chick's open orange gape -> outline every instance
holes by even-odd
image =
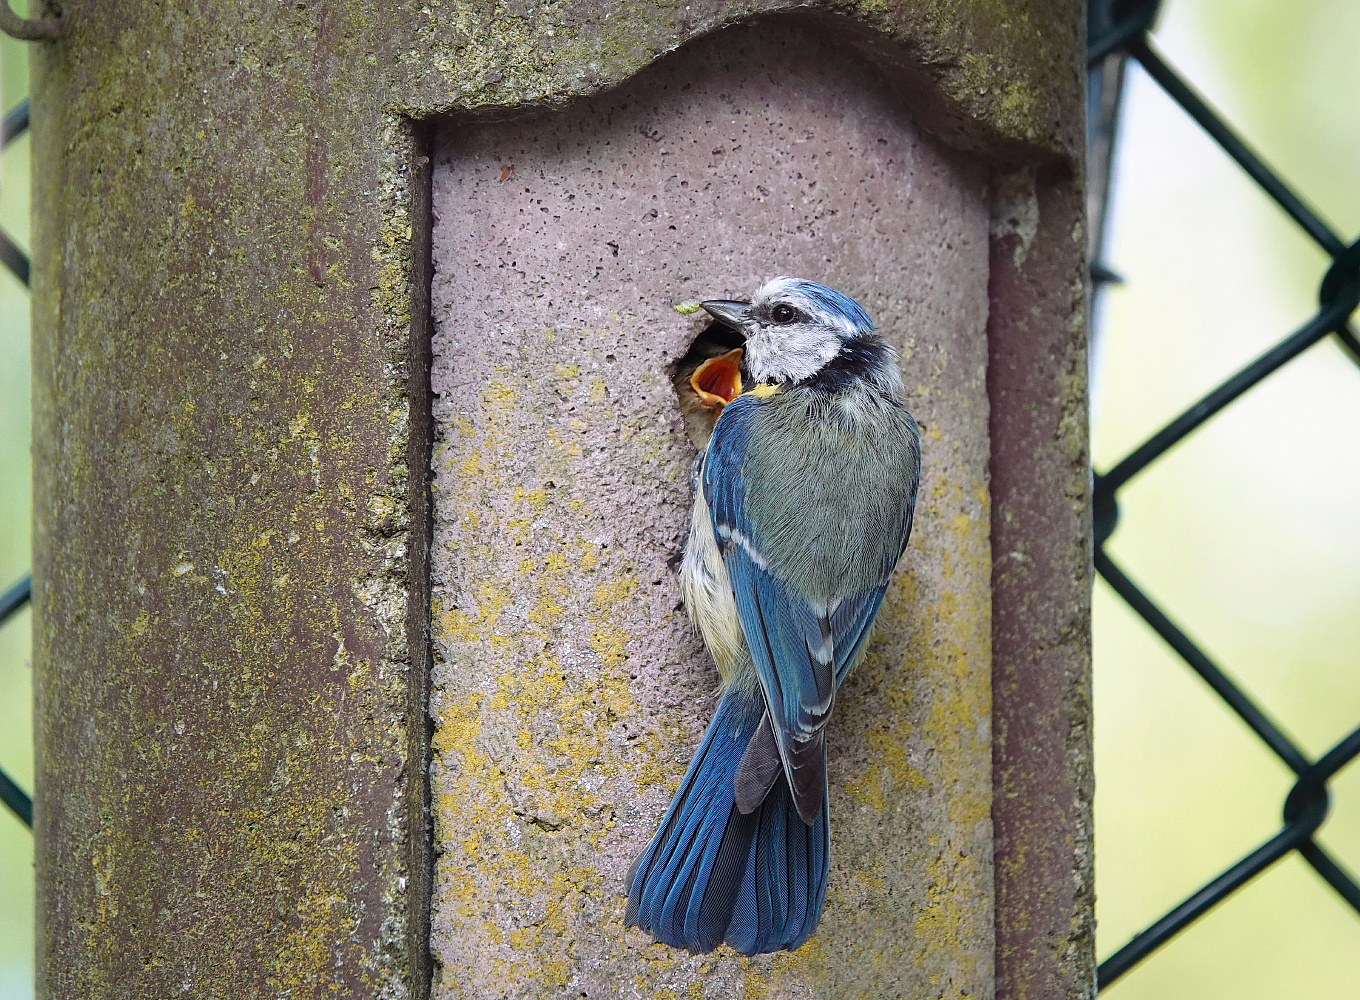
[[[734,399],[742,390],[740,366],[744,351],[740,348],[736,348],[718,357],[711,358],[703,362],[690,378],[690,383],[703,405],[719,410]]]

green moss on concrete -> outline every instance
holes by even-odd
[[[272,5],[65,3],[62,40],[35,50],[35,454],[37,505],[40,951],[42,996],[176,996],[186,981],[199,996],[404,995],[412,975],[407,943],[407,752],[413,725],[407,693],[407,339],[412,316],[411,118],[438,112],[504,113],[604,89],[703,32],[795,6],[775,3],[348,3]],[[900,58],[919,66],[974,147],[1019,147],[1076,158],[1080,145],[1080,11],[1039,0],[977,0],[899,8],[872,0],[796,7],[867,26],[886,65]],[[608,608],[628,597],[611,591],[598,597],[597,655],[608,665],[626,638]],[[588,807],[544,775],[535,793],[549,812]],[[515,694],[545,704],[587,695],[535,686]],[[564,870],[564,891],[600,892],[588,872]],[[536,614],[548,629],[562,601],[546,588]],[[624,697],[608,670],[590,698]],[[563,539],[561,559],[585,559],[579,539]]]

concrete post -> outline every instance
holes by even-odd
[[[466,5],[107,5],[69,0],[61,40],[35,53],[35,172],[39,985],[43,997],[933,996],[1076,997],[1091,993],[1086,504],[1080,9],[1036,0],[887,11],[879,5]],[[679,299],[744,293],[776,272],[819,278],[859,297],[898,346],[926,446],[921,513],[871,654],[844,691],[832,737],[833,868],[824,925],[799,952],[750,959],[679,954],[621,926],[621,875],[652,831],[713,704],[714,672],[678,608],[673,569],[686,507],[691,456],[667,373],[696,331],[669,306]]]

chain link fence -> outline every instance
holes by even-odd
[[[28,828],[32,826],[32,797],[12,779],[0,763],[0,799]],[[0,264],[9,270],[26,288],[29,284],[30,265],[28,257],[8,233],[0,228]],[[0,628],[29,603],[31,596],[31,576],[25,575],[0,596]],[[29,101],[25,99],[6,114],[0,126],[0,151],[29,129]]]
[[[1119,526],[1119,491],[1225,408],[1321,340],[1333,336],[1353,361],[1360,366],[1360,346],[1349,320],[1360,301],[1360,239],[1348,243],[1330,229],[1310,207],[1162,57],[1149,36],[1160,6],[1157,0],[1095,0],[1088,9],[1088,93],[1092,277],[1097,297],[1102,287],[1119,279],[1098,256],[1105,242],[1114,150],[1128,60],[1134,60],[1151,78],[1331,260],[1319,281],[1319,306],[1313,317],[1208,393],[1104,472],[1094,472],[1095,567],[1099,575],[1297,777],[1283,804],[1281,830],[1159,918],[1099,965],[1099,986],[1103,990],[1195,920],[1292,851],[1296,851],[1337,894],[1360,914],[1360,885],[1314,838],[1329,813],[1328,781],[1360,753],[1360,725],[1318,759],[1310,759],[1284,731],[1113,559],[1106,545]]]
[[[0,171],[4,180],[0,211],[0,264],[15,278],[0,277],[0,449],[0,506],[4,523],[0,525],[0,700],[0,870],[0,997],[32,997],[32,842],[26,827],[31,827],[32,807],[27,786],[31,763],[30,727],[28,615],[23,613],[31,591],[25,572],[29,563],[28,400],[28,317],[27,300],[28,258],[20,247],[25,242],[29,200],[27,143],[22,141],[28,129],[28,102],[21,99],[27,90],[27,45],[0,35],[0,88],[8,100],[9,113],[0,118]]]
[[[32,828],[32,798],[0,767],[0,799],[27,827]],[[26,575],[0,596],[0,624],[5,623],[31,600],[31,577]],[[1,231],[0,238],[9,239]]]
[[[1092,0],[1089,10],[1089,185],[1093,256],[1092,275],[1097,299],[1103,286],[1119,278],[1100,261],[1099,250],[1104,245],[1115,142],[1128,62],[1133,59],[1194,120],[1331,260],[1319,281],[1319,307],[1312,318],[1213,390],[1108,469],[1094,474],[1095,566],[1099,575],[1184,661],[1297,777],[1283,804],[1281,830],[1143,930],[1099,965],[1099,984],[1102,991],[1173,936],[1293,850],[1297,852],[1340,898],[1360,913],[1360,883],[1314,839],[1329,813],[1328,780],[1360,754],[1360,725],[1320,757],[1311,760],[1258,705],[1189,636],[1112,558],[1106,546],[1119,525],[1119,491],[1216,414],[1321,340],[1334,337],[1360,367],[1360,343],[1349,319],[1360,303],[1360,239],[1348,243],[1330,229],[1297,193],[1275,173],[1161,56],[1148,35],[1160,8],[1157,0]],[[32,797],[6,774],[0,761],[0,799],[25,825],[32,826]],[[0,230],[0,262],[27,286],[30,261],[11,237]],[[30,601],[31,579],[25,575],[0,596],[0,626]],[[27,99],[5,115],[0,140],[6,146],[28,128]]]

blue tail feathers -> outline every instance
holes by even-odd
[[[818,923],[826,891],[829,860],[829,827],[826,795],[818,819],[809,826],[798,815],[785,778],[781,775],[757,810],[742,816],[735,802],[735,773],[766,708],[760,694],[731,691],[725,693],[683,780],[651,842],[635,862],[627,877],[628,899],[625,922],[651,933],[657,941],[697,953],[712,951],[722,941],[746,955],[796,948],[806,941]]]

